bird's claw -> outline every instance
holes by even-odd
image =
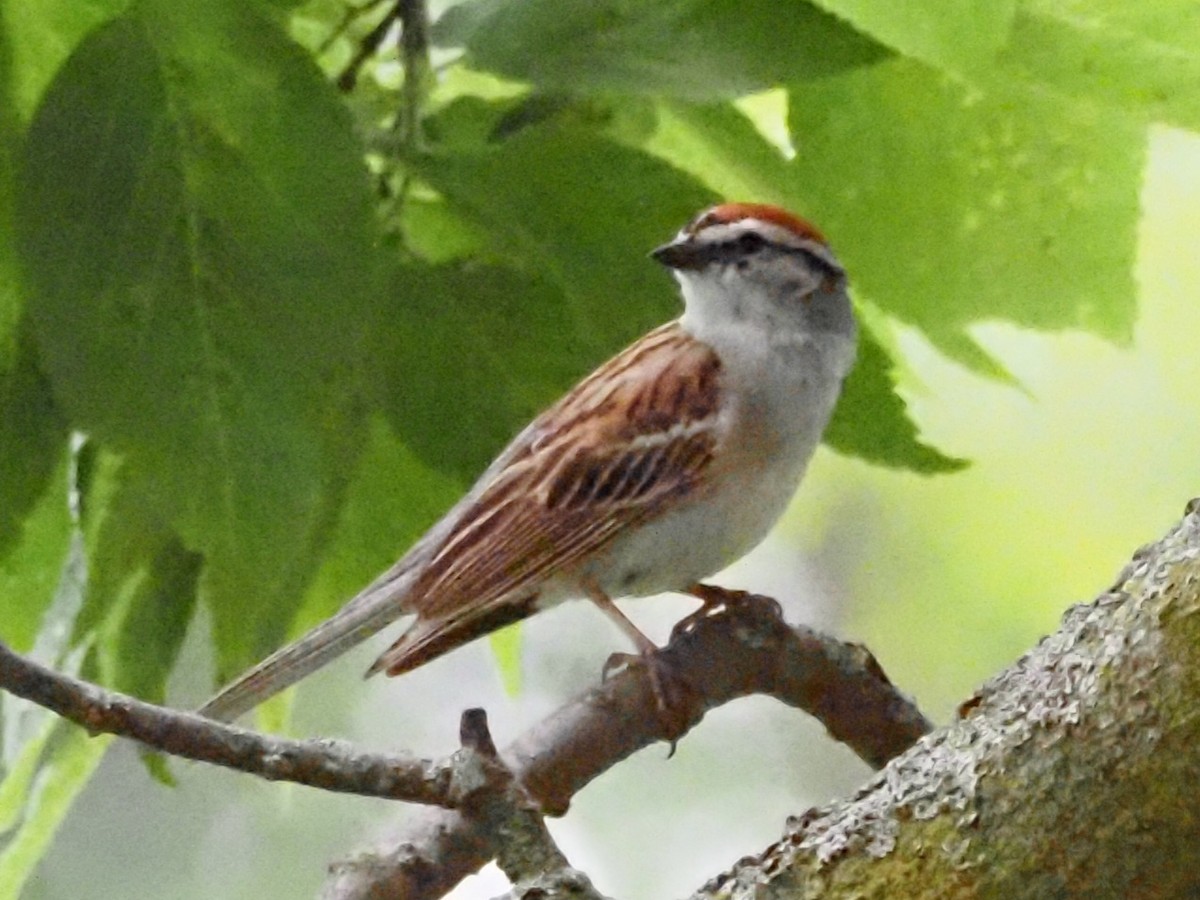
[[[670,637],[671,642],[685,635],[706,619],[724,613],[735,614],[739,612],[758,617],[767,617],[783,620],[782,606],[773,598],[743,591],[729,590],[708,585],[698,584],[689,589],[689,593],[701,601],[702,606],[676,623],[672,630]]]
[[[644,667],[655,702],[655,706],[663,737],[671,743],[668,758],[674,754],[676,743],[689,727],[692,687],[669,664],[659,651],[645,654],[621,653],[611,653],[603,668],[601,677],[605,680],[617,671],[639,667]]]

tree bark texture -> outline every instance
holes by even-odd
[[[815,809],[790,822],[783,838],[756,858],[746,859],[693,895],[697,898],[994,898],[1044,900],[1062,898],[1200,898],[1200,501],[1192,501],[1182,522],[1163,539],[1138,551],[1112,588],[1091,603],[1070,608],[1059,629],[962,705],[956,722],[929,735],[880,771],[854,798]]]

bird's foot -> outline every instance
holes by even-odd
[[[672,630],[670,640],[674,641],[687,633],[707,618],[722,614],[735,614],[743,612],[756,618],[768,617],[783,620],[782,606],[775,599],[762,595],[742,591],[730,590],[715,586],[697,583],[689,587],[685,592],[701,601],[701,607],[676,623]]]
[[[618,671],[637,668],[644,668],[654,699],[657,716],[663,737],[671,743],[668,758],[674,754],[677,742],[691,725],[694,688],[674,670],[658,649],[651,652],[635,653],[614,653],[609,656],[602,669],[602,678],[606,680]]]

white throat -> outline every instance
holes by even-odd
[[[686,271],[675,271],[675,276],[682,292],[685,309],[680,321],[684,328],[703,341],[706,333],[738,326],[769,327],[771,308],[776,306],[776,299],[759,284],[735,284],[709,273],[698,274]]]
[[[793,296],[786,296],[775,286],[736,277],[721,278],[709,273],[678,271],[677,276],[686,306],[679,323],[690,334],[713,347],[722,357],[727,366],[749,366],[748,377],[762,375],[758,368],[769,357],[804,357],[804,364],[800,368],[811,374],[814,368],[837,386],[853,366],[857,338],[853,330],[846,334],[814,330],[803,314],[797,314],[799,300]]]

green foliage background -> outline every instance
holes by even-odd
[[[583,373],[677,309],[672,284],[644,255],[704,205],[722,197],[779,202],[819,222],[848,268],[865,326],[863,353],[806,489],[799,540],[858,602],[841,624],[870,641],[892,673],[940,711],[1051,625],[1067,591],[1084,591],[1181,508],[1195,471],[1196,435],[1163,409],[1196,408],[1185,340],[1196,320],[1138,317],[1137,301],[1200,279],[1170,269],[1195,255],[1168,240],[1186,226],[1167,208],[1160,240],[1146,239],[1152,149],[1172,168],[1191,156],[1182,133],[1200,129],[1200,20],[1188,0],[934,0],[897,4],[875,0],[662,0],[476,0],[433,11],[434,69],[407,103],[395,49],[384,49],[343,92],[334,83],[387,4],[338,29],[346,8],[333,0],[0,0],[0,639],[105,683],[160,701],[197,620],[204,623],[220,681],[337,607],[436,519],[518,426]],[[0,898],[18,895],[107,748],[5,698],[0,821]],[[1055,456],[1080,448],[1121,449],[1129,466],[1115,479],[1100,464],[1073,494]],[[1096,389],[1089,399],[1055,380],[1073,364]],[[1036,433],[1048,421],[1073,423],[1058,445]],[[1184,196],[1182,181],[1153,196]]]

